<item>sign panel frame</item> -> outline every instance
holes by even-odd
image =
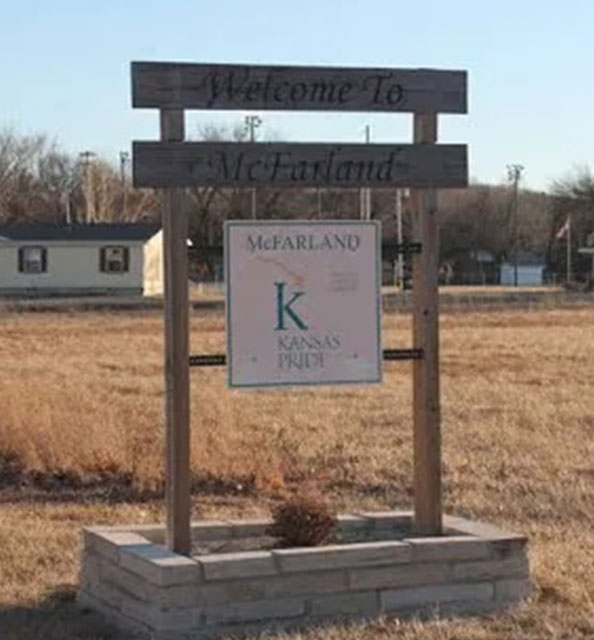
[[[253,221],[244,220],[229,220],[225,222],[224,237],[225,296],[226,304],[225,314],[226,322],[227,368],[227,386],[232,389],[280,388],[304,386],[356,385],[360,384],[380,384],[383,380],[383,359],[381,317],[382,313],[381,298],[381,227],[380,221],[334,220],[305,221],[293,220]],[[233,336],[234,315],[233,288],[236,284],[232,279],[233,272],[231,261],[233,257],[231,247],[232,243],[231,234],[240,227],[252,228],[255,232],[264,230],[265,228],[288,229],[292,227],[301,229],[326,227],[334,228],[339,227],[352,229],[355,227],[373,229],[374,237],[373,249],[374,303],[370,311],[373,315],[374,351],[372,364],[374,368],[373,374],[363,378],[337,379],[324,379],[313,381],[311,379],[278,381],[278,371],[271,371],[266,379],[248,382],[239,382],[235,373],[234,361],[235,350]],[[361,257],[353,257],[353,262],[358,268]],[[286,306],[291,306],[290,301]]]

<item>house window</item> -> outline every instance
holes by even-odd
[[[19,266],[19,272],[33,274],[47,272],[47,250],[45,247],[37,246],[24,246],[19,248],[18,256]]]
[[[107,246],[100,249],[100,271],[107,273],[123,273],[129,271],[129,251],[128,247],[120,246]]]

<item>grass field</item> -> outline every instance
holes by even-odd
[[[159,314],[4,314],[0,319],[0,639],[5,640],[122,640],[129,636],[117,633],[93,614],[80,614],[71,600],[77,580],[80,527],[87,524],[162,521],[162,326]],[[442,314],[442,374],[445,510],[495,523],[529,535],[535,592],[529,602],[506,616],[420,623],[383,620],[364,627],[327,627],[287,638],[341,640],[397,638],[407,640],[594,638],[594,310]],[[261,515],[285,492],[307,483],[318,485],[340,510],[411,507],[411,364],[387,362],[382,386],[243,392],[226,390],[223,369],[192,370],[192,459],[195,517]],[[224,348],[223,317],[212,313],[192,321],[192,352],[218,352]],[[410,347],[410,319],[403,315],[384,316],[384,342],[387,347]]]
[[[543,294],[550,293],[554,294],[564,292],[563,287],[554,285],[526,287],[517,288],[513,286],[495,285],[449,285],[447,286],[440,286],[440,295],[453,296],[471,296],[477,294],[484,296],[499,296],[503,294],[511,294],[536,293]],[[222,300],[224,297],[224,285],[221,283],[209,283],[201,284],[199,283],[190,285],[190,297],[192,300],[211,299],[218,299]],[[400,288],[392,285],[382,286],[382,293],[387,294],[396,294],[401,292]]]

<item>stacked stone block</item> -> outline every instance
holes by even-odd
[[[422,616],[493,612],[514,604],[530,594],[526,538],[466,519],[445,517],[446,535],[440,537],[396,539],[404,527],[411,527],[411,512],[389,512],[341,516],[340,531],[366,537],[371,541],[320,547],[201,555],[190,558],[171,553],[163,546],[164,530],[155,526],[85,528],[79,603],[102,612],[121,625],[143,630],[162,640],[213,636],[275,628],[301,627],[330,620],[371,619],[381,614]],[[201,542],[263,535],[270,521],[199,522],[192,526],[193,537]]]

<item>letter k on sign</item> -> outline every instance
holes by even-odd
[[[285,321],[285,317],[288,317],[300,330],[307,330],[308,328],[306,324],[292,308],[292,305],[300,298],[305,295],[304,291],[295,292],[292,297],[288,302],[285,302],[285,288],[287,284],[286,282],[275,282],[277,301],[277,323],[276,330],[286,330]]]

